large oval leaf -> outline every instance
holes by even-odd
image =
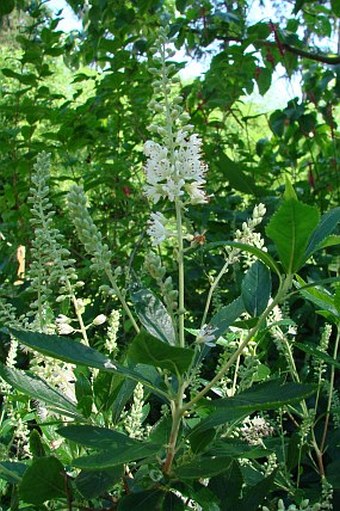
[[[141,331],[134,339],[128,351],[129,356],[136,364],[146,364],[163,369],[168,370],[172,373],[182,375],[190,366],[194,353],[192,349],[171,346],[157,339],[144,331]]]
[[[266,234],[273,240],[283,266],[288,274],[292,274],[299,270],[304,260],[307,246],[309,239],[319,220],[319,213],[316,207],[301,203],[295,198],[290,195],[288,195],[272,218],[266,228]]]
[[[252,316],[259,316],[267,307],[271,292],[271,275],[266,266],[259,261],[256,261],[247,272],[242,283],[242,291],[241,295],[247,312]]]
[[[19,486],[19,494],[24,502],[36,505],[41,505],[47,500],[63,497],[63,498],[67,497],[65,487],[66,489],[65,478],[67,477],[62,464],[57,458],[51,456],[49,457],[36,458],[30,467],[28,467],[24,474],[21,482]]]
[[[134,305],[137,314],[144,327],[151,335],[164,342],[172,345],[176,345],[176,337],[175,332],[171,318],[162,302],[148,289],[141,288],[131,291],[131,299]]]

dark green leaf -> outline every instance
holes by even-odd
[[[242,458],[247,459],[255,459],[263,457],[268,457],[272,451],[263,447],[256,445],[250,445],[246,443],[236,439],[221,439],[213,444],[208,450],[208,454],[215,456],[229,456],[227,457],[238,459]],[[206,433],[202,431],[201,434]]]
[[[340,17],[340,0],[331,0],[331,6],[334,13],[337,17]]]
[[[162,511],[183,511],[187,509],[184,503],[183,499],[173,493],[173,492],[169,491],[168,493],[167,491],[162,507]]]
[[[266,233],[274,242],[282,263],[287,273],[293,274],[299,269],[304,260],[308,241],[319,220],[319,213],[316,208],[299,202],[290,196],[288,197],[283,202],[278,210],[271,219],[266,228]]]
[[[226,306],[221,308],[219,312],[213,316],[208,326],[210,326],[212,334],[216,340],[217,339],[224,334],[228,329],[245,310],[245,309],[241,296]]]
[[[69,426],[58,428],[58,433],[65,438],[86,447],[97,449],[108,449],[112,447],[120,447],[123,449],[134,446],[139,446],[140,444],[138,441],[131,438],[124,434],[109,429],[96,426],[84,425],[73,425]]]
[[[165,307],[162,303],[149,289],[141,289],[133,290],[131,293],[131,299],[134,304],[136,312],[141,322],[145,328],[151,335],[164,342],[172,345],[176,345],[176,337],[172,321]]]
[[[295,0],[295,4],[293,12],[293,14],[297,14],[302,7],[303,7],[304,3],[306,3],[306,0]]]
[[[33,429],[30,434],[29,441],[30,451],[34,458],[35,457],[43,457],[46,455],[44,445],[43,445],[40,433],[35,429]]]
[[[152,511],[150,510],[158,511],[162,511],[162,504],[165,496],[165,492],[160,490],[149,490],[131,494],[122,498],[119,503],[118,507],[118,511]]]
[[[75,391],[77,402],[77,407],[81,414],[85,417],[90,417],[92,410],[93,402],[92,387],[88,377],[78,370],[76,373]]]
[[[190,366],[194,353],[192,349],[171,346],[157,339],[144,331],[141,331],[134,339],[129,349],[128,354],[131,359],[136,363],[147,364],[167,370],[175,374],[183,374]]]
[[[138,373],[125,367],[119,365],[115,362],[113,362],[104,355],[97,351],[74,340],[64,337],[14,329],[10,328],[10,332],[23,344],[45,355],[62,360],[77,365],[82,365],[88,367],[96,368],[106,372],[113,372],[136,381],[140,381],[146,386],[155,392],[164,395],[164,393],[153,387],[151,383]]]
[[[15,6],[15,4],[14,0],[1,0],[0,5],[0,17],[7,15],[11,13]]]
[[[25,471],[26,471],[27,465],[23,463],[19,462],[5,461],[0,461],[0,477],[10,483],[15,484],[21,481]]]
[[[237,505],[237,511],[257,511],[264,500],[268,495],[272,487],[273,487],[276,473],[274,470],[269,476],[265,478],[254,486],[247,489],[244,496]]]
[[[57,413],[74,418],[80,416],[75,403],[38,377],[15,368],[9,368],[0,363],[0,376],[9,384],[24,394],[32,398],[40,401],[46,404],[50,408]]]
[[[75,484],[77,489],[84,498],[88,499],[92,499],[97,497],[103,493],[103,492],[108,490],[122,478],[123,474],[123,466],[117,466],[112,469],[108,470],[96,471],[81,471],[75,480]]]
[[[219,155],[218,165],[223,174],[229,182],[230,186],[234,189],[238,191],[252,195],[258,195],[258,190],[254,181],[252,177],[244,172],[241,165],[237,162],[233,161],[224,153],[220,152]]]
[[[95,454],[78,458],[73,461],[73,465],[81,469],[96,470],[108,469],[122,464],[140,460],[146,458],[151,457],[155,458],[157,454],[162,447],[162,445],[143,442],[139,442],[138,445],[131,446],[123,450],[121,446],[117,446],[108,450]]]
[[[316,228],[313,232],[310,238],[306,251],[305,257],[308,258],[321,247],[323,243],[326,238],[333,233],[337,225],[340,220],[340,207],[335,208],[323,215],[319,223]]]
[[[270,272],[265,265],[263,265],[260,261],[256,261],[247,272],[242,283],[242,291],[241,295],[247,312],[252,316],[259,316],[267,307],[271,292],[271,276]]]
[[[193,433],[189,435],[189,439],[191,448],[194,453],[197,454],[203,451],[214,439],[216,435],[216,431],[212,427],[212,429],[204,431],[205,432],[197,431],[193,431]]]
[[[287,119],[285,113],[279,110],[275,110],[271,115],[269,121],[269,125],[274,134],[278,136],[278,137],[282,137],[284,132],[286,120]]]
[[[204,404],[215,409],[208,417],[204,419],[197,425],[195,429],[202,430],[206,430],[219,425],[242,418],[242,417],[261,410],[266,410],[279,408],[284,405],[298,402],[314,393],[316,388],[313,385],[301,384],[291,382],[284,384],[277,380],[271,380],[257,385],[231,398],[214,400]]]
[[[31,504],[38,505],[42,504],[47,500],[63,497],[66,498],[65,485],[66,472],[64,472],[64,468],[61,462],[54,457],[44,457],[35,459],[30,467],[28,467],[24,474],[21,482],[19,486],[19,494],[23,501]]]
[[[243,480],[241,471],[237,462],[233,461],[225,472],[221,475],[211,478],[207,487],[212,490],[213,494],[219,498],[220,502],[220,511],[237,511],[237,506],[239,497],[243,484]]]
[[[328,364],[340,369],[340,361],[338,361],[334,359],[329,355],[310,344],[296,343],[294,343],[294,347],[295,346],[304,352],[326,362]]]
[[[178,478],[183,479],[195,479],[212,477],[221,473],[225,472],[228,468],[232,461],[230,457],[224,456],[219,457],[215,456],[201,456],[203,457],[198,457],[189,463],[176,467],[175,473]]]

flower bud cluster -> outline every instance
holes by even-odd
[[[80,186],[73,185],[70,190],[68,196],[68,204],[70,212],[80,240],[83,244],[87,252],[92,255],[92,268],[97,271],[107,270],[111,272],[111,260],[112,254],[107,245],[103,242],[102,235],[90,216],[87,206],[87,201],[84,189]]]
[[[166,271],[161,262],[161,258],[153,252],[149,252],[145,258],[144,267],[151,277],[155,279],[157,283],[160,288],[165,303],[168,311],[171,315],[177,308],[178,304],[178,292],[173,286],[172,276],[165,277]]]
[[[144,436],[144,432],[142,424],[143,420],[144,393],[143,386],[139,381],[135,388],[133,396],[133,402],[131,407],[126,417],[124,422],[124,426],[127,432],[131,438],[141,438]]]
[[[241,229],[236,229],[235,234],[234,241],[254,246],[265,251],[267,251],[260,233],[255,232],[255,228],[261,223],[266,213],[266,207],[261,203],[254,207],[252,217],[245,222],[242,223]],[[227,253],[227,258],[228,265],[232,265],[239,261],[241,252],[238,248],[231,247],[227,247],[226,251]],[[251,266],[256,260],[256,256],[247,252],[243,254],[245,259],[244,266],[247,268]]]
[[[105,347],[109,354],[116,356],[118,351],[117,336],[119,328],[120,314],[118,310],[113,310],[108,318],[108,326],[107,330],[105,343]]]

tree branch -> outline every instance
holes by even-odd
[[[320,62],[326,64],[332,65],[336,65],[340,64],[340,55],[329,56],[325,54],[311,52],[295,47],[281,41],[281,47],[286,51],[301,57]],[[254,45],[270,47],[271,48],[277,48],[277,44],[273,42],[258,40],[253,43]]]

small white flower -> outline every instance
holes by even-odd
[[[106,315],[102,314],[96,316],[92,322],[93,325],[95,326],[99,326],[106,322],[107,318]]]
[[[73,327],[70,324],[66,323],[58,323],[57,326],[57,330],[59,335],[67,335],[71,334],[75,331]]]
[[[215,344],[216,337],[215,333],[217,329],[210,325],[205,324],[199,331],[196,338],[196,343],[199,344],[204,344],[208,346],[214,346]]]
[[[201,189],[201,185],[196,182],[193,182],[188,184],[184,187],[190,196],[191,200],[191,204],[195,205],[198,204],[202,204],[207,203],[208,199],[204,191],[204,190]]]
[[[154,246],[158,245],[166,239],[170,237],[171,233],[166,227],[167,219],[159,211],[155,213],[151,213],[151,218],[149,221],[149,227],[147,231],[152,240],[152,245]]]

